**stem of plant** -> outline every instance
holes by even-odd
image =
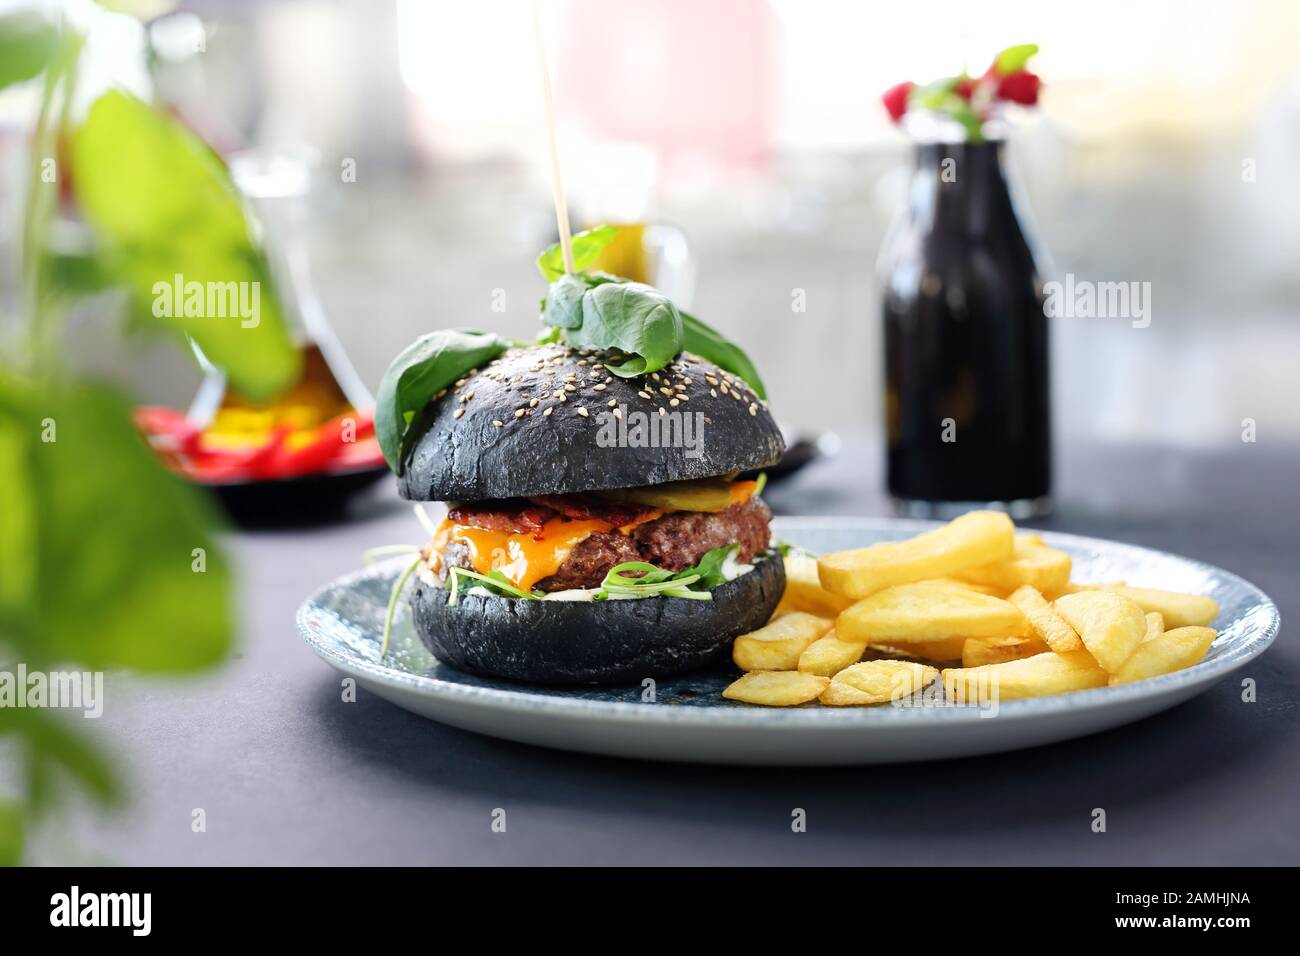
[[[421,563],[422,558],[416,558],[405,570],[394,583],[387,608],[383,633],[383,637],[379,656],[381,660],[385,657],[388,651],[391,639],[392,626],[399,597],[406,583]]]
[[[56,340],[53,318],[54,301],[49,285],[49,255],[48,240],[51,223],[58,210],[59,178],[67,173],[58,168],[56,153],[60,135],[67,129],[70,106],[74,93],[77,64],[83,42],[82,36],[66,31],[61,35],[59,56],[45,73],[39,111],[32,138],[29,165],[28,190],[25,199],[23,230],[23,277],[30,318],[29,332],[32,362],[36,371],[46,373],[52,361]],[[55,162],[55,179],[48,183],[43,176],[47,159]],[[61,88],[63,95],[56,119],[53,111]]]

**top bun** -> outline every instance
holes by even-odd
[[[419,431],[398,484],[403,497],[413,500],[461,501],[620,489],[716,476],[775,465],[785,451],[782,435],[763,402],[742,379],[685,351],[659,372],[627,379],[615,376],[602,366],[607,353],[554,343],[507,350],[482,368],[467,373],[426,407],[415,426]]]

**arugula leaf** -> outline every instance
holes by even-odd
[[[412,436],[410,426],[414,418],[438,393],[467,372],[505,351],[509,343],[495,334],[469,329],[450,329],[426,334],[404,349],[392,362],[381,380],[376,399],[375,418],[376,436],[389,467],[401,476]]]
[[[740,544],[734,543],[712,549],[704,554],[695,566],[672,572],[646,562],[633,561],[619,564],[610,569],[601,583],[597,598],[607,598],[611,595],[643,597],[670,596],[700,600],[711,599],[709,591],[727,582],[721,568],[728,558],[738,550]]]
[[[683,328],[681,315],[668,297],[652,287],[641,283],[622,282],[601,284],[585,293],[582,299],[582,323],[578,328],[566,329],[565,339],[573,346],[620,350],[628,356],[621,364],[606,360],[605,366],[611,373],[626,378],[648,373],[665,367],[682,348]]]
[[[1023,70],[1031,58],[1039,52],[1039,46],[1035,44],[1021,44],[1011,46],[1001,51],[995,59],[994,66],[996,73],[1003,76]]]
[[[457,604],[458,584],[459,577],[469,578],[475,582],[473,586],[481,586],[504,597],[529,600],[539,600],[536,594],[520,589],[499,569],[492,569],[487,576],[466,568],[453,566],[449,569],[447,583],[453,593],[448,602],[452,605]]]
[[[783,557],[787,557],[792,553],[812,558],[816,558],[817,554],[801,546],[783,541],[779,541],[776,546],[777,550],[781,553]]]
[[[222,160],[200,139],[167,114],[119,90],[110,90],[97,99],[71,141],[72,167],[80,208],[95,230],[107,262],[129,285],[141,320],[136,325],[153,325],[193,339],[212,362],[224,369],[237,390],[255,400],[273,397],[297,379],[301,358],[291,339],[274,292],[270,269],[252,233],[245,208]],[[219,290],[225,316],[187,315],[186,302],[171,301],[177,275],[183,287],[196,282],[203,290]],[[232,314],[231,300],[241,298],[249,315]]]
[[[714,548],[704,554],[694,567],[684,569],[677,573],[679,577],[683,576],[698,575],[698,580],[696,586],[706,591],[725,583],[727,579],[723,576],[722,567],[728,558],[738,551],[739,543]]]
[[[24,11],[0,17],[0,90],[14,83],[32,79],[42,72],[53,58],[57,46],[58,32],[43,16],[31,11]]]
[[[601,252],[617,234],[618,228],[614,226],[604,225],[575,234],[571,238],[575,272],[583,271],[596,262]],[[537,258],[537,267],[548,283],[553,282],[565,274],[562,251],[558,242],[546,248]]]
[[[692,315],[682,312],[683,332],[683,349],[693,353],[727,371],[739,376],[753,388],[758,397],[765,400],[767,396],[764,384],[755,367],[744,351],[707,325]]]

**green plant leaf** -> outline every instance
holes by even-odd
[[[683,330],[683,349],[713,363],[722,369],[740,377],[752,387],[759,398],[766,400],[765,386],[754,365],[745,352],[715,330],[692,315],[682,312]]]
[[[13,800],[0,800],[0,867],[9,867],[16,866],[21,862],[23,850],[23,815],[21,806]]]
[[[389,467],[398,475],[402,474],[411,436],[411,425],[417,414],[441,391],[467,372],[505,351],[509,344],[496,334],[468,329],[450,329],[426,334],[404,349],[391,363],[380,384],[376,398],[375,421],[376,436]]]
[[[551,283],[544,306],[543,321],[549,326],[567,329],[579,328],[583,320],[582,301],[590,286],[583,275],[562,275]]]
[[[59,717],[46,710],[7,708],[0,715],[0,733],[13,734],[26,744],[29,769],[28,807],[38,815],[51,809],[55,798],[54,784],[60,772],[76,780],[89,795],[102,804],[111,805],[120,802],[122,795],[121,786],[109,762],[88,737],[76,731],[74,721]]]
[[[579,328],[566,330],[565,337],[570,346],[620,350],[629,357],[619,363],[605,361],[605,367],[613,374],[623,377],[632,377],[661,369],[682,349],[683,327],[681,315],[668,297],[651,286],[633,282],[602,284],[588,291],[582,299],[582,322]]]
[[[968,102],[959,96],[952,94],[942,110],[944,112],[963,127],[966,132],[969,141],[977,143],[983,141],[983,122]]]
[[[603,225],[576,234],[571,237],[575,272],[583,271],[596,262],[601,252],[618,232],[618,227]],[[545,249],[538,258],[537,267],[548,283],[553,282],[565,274],[562,251],[559,243],[555,243]]]
[[[949,97],[953,95],[960,77],[947,77],[924,84],[914,86],[908,94],[908,102],[909,108],[916,107],[921,109],[934,110],[941,109],[948,101]]]
[[[23,558],[32,565],[33,581],[23,589],[24,603],[1,608],[6,636],[30,667],[45,662],[74,662],[95,670],[122,667],[151,672],[183,672],[208,667],[226,656],[232,640],[229,567],[210,529],[218,522],[214,506],[207,496],[166,471],[140,437],[131,420],[129,402],[117,392],[106,387],[57,381],[31,382],[0,371],[0,428],[7,437],[21,436],[24,444],[5,453],[10,464],[0,476],[0,499],[7,503],[0,517],[8,526],[10,501],[26,501],[29,513],[18,518],[35,527],[35,548]],[[7,549],[13,540],[8,531],[0,535]]]
[[[47,259],[50,286],[54,291],[75,296],[100,292],[113,286],[118,278],[109,268],[103,257],[78,253],[53,253]]]
[[[73,177],[80,207],[95,230],[110,268],[128,283],[138,308],[162,329],[192,337],[211,361],[225,370],[235,388],[253,400],[269,399],[297,380],[300,359],[281,314],[266,259],[255,240],[242,201],[220,157],[175,119],[123,92],[113,89],[96,100],[71,142]],[[203,293],[198,301],[191,297],[195,289]]]
[[[58,30],[44,18],[35,12],[26,11],[0,16],[0,90],[14,83],[33,79],[43,71],[53,58],[58,45]]]
[[[738,550],[740,544],[731,544],[712,549],[704,554],[695,566],[681,570],[673,577],[680,578],[698,574],[698,581],[691,586],[703,590],[709,590],[727,582],[721,570],[727,558]]]
[[[1035,44],[1021,44],[1007,47],[998,54],[994,62],[994,68],[997,75],[1004,76],[1025,69],[1029,60],[1039,52],[1039,46]]]

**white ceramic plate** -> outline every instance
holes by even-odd
[[[713,763],[788,765],[868,764],[969,756],[1063,741],[1135,721],[1183,702],[1244,665],[1271,645],[1280,625],[1276,605],[1258,588],[1230,572],[1170,554],[1103,540],[1044,532],[1046,541],[1073,554],[1075,581],[1125,579],[1129,584],[1211,595],[1220,603],[1219,634],[1203,663],[1180,672],[1133,684],[984,707],[948,705],[930,695],[905,707],[768,709],[724,701],[719,692],[739,673],[730,665],[658,680],[654,703],[643,702],[644,688],[543,687],[468,675],[440,663],[419,643],[403,602],[388,657],[380,663],[378,651],[389,590],[405,559],[380,564],[336,580],[310,597],[298,611],[298,628],[315,653],[366,688],[408,710],[447,724],[496,737],[562,749],[635,758]],[[785,518],[774,521],[775,537],[817,553],[907,537],[932,527],[934,523],[893,519]]]

